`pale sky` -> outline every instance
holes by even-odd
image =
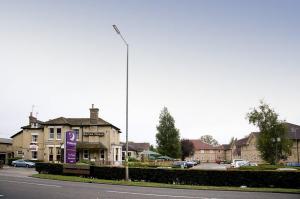
[[[0,137],[9,137],[20,130],[21,126],[27,125],[32,105],[36,106],[33,112],[38,112],[38,119],[44,121],[58,117],[89,117],[89,109],[92,103],[100,109],[100,117],[120,128],[123,132],[120,139],[125,140],[125,86],[126,48],[122,41],[112,28],[112,24],[117,24],[130,46],[129,69],[129,140],[154,144],[160,111],[166,106],[174,118],[182,138],[195,139],[209,133],[221,143],[228,143],[232,136],[240,138],[257,129],[248,123],[245,117],[250,108],[258,105],[260,99],[264,99],[280,114],[280,118],[299,125],[300,121],[300,76],[300,1],[294,0],[247,0],[177,1],[173,0],[129,1],[76,1],[72,0],[26,1],[2,0],[0,4],[0,64],[1,70],[0,87],[1,91],[0,106]]]

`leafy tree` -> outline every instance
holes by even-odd
[[[194,154],[194,150],[195,151],[193,143],[190,140],[186,139],[182,139],[181,142],[181,149],[182,153],[181,158],[183,160],[187,157],[188,157]]]
[[[258,136],[257,144],[257,148],[260,152],[262,159],[272,164],[276,164],[280,159],[285,159],[290,151],[291,146],[292,146],[291,142],[287,137],[287,128],[283,121],[279,120],[278,117],[279,115],[267,104],[262,101],[261,100],[258,108],[253,108],[252,111],[247,114],[247,118],[250,124],[256,125],[259,128],[260,132]]]
[[[235,139],[234,137],[231,137],[229,144],[230,146],[234,143]]]
[[[181,156],[181,152],[180,139],[179,130],[175,128],[175,121],[173,117],[171,116],[166,107],[164,107],[160,114],[159,120],[159,124],[157,127],[157,131],[158,131],[156,135],[157,149],[158,153],[163,154],[161,155],[166,155],[173,158],[178,158]]]
[[[218,141],[214,139],[211,135],[204,135],[202,136],[201,136],[200,140],[208,144],[210,144],[214,146],[215,146],[219,145]]]
[[[154,145],[151,144],[149,148],[150,151],[157,152],[157,150],[154,146]]]

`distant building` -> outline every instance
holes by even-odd
[[[12,143],[12,139],[0,138],[0,160],[4,162],[2,163],[7,163],[8,159],[13,157]]]
[[[197,140],[189,140],[193,143],[195,152],[193,153],[195,154],[187,158],[189,160],[197,160],[201,162],[208,162],[210,163],[220,161],[225,159],[224,155],[225,157],[224,151],[222,146],[215,146],[208,144],[204,142],[199,139],[195,139]]]
[[[150,144],[148,143],[142,143],[128,142],[128,158],[132,158],[140,160],[141,158],[141,152],[146,151],[148,151],[150,148]],[[126,143],[122,143],[122,159],[125,160],[126,147]]]
[[[40,160],[46,162],[61,162],[63,159],[63,154],[65,133],[70,130],[75,131],[77,142],[77,161],[92,161],[98,164],[120,165],[122,162],[122,147],[120,144],[120,129],[113,125],[98,117],[99,109],[93,106],[90,109],[90,118],[70,118],[60,117],[44,122],[38,120],[30,114],[29,119],[29,125],[23,126],[21,131],[10,137],[13,139],[13,150],[16,157],[33,160]]]
[[[258,163],[263,163],[263,161],[261,157],[260,158],[260,153],[257,149],[256,147],[257,143],[257,139],[259,135],[259,132],[252,132],[246,137],[242,139],[236,140],[233,143],[231,147],[232,151],[232,155],[233,159],[242,159]],[[293,144],[291,149],[291,153],[285,161],[288,162],[298,162],[299,164],[299,159],[300,157],[299,152],[300,145],[299,147],[300,133],[300,126],[293,124],[289,123],[285,123],[285,126],[286,124],[288,130],[287,137],[293,141]]]

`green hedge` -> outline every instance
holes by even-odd
[[[193,170],[171,169],[136,168],[129,168],[130,179],[133,181],[141,181],[162,183],[175,184],[197,185],[210,186],[240,186],[244,185],[250,187],[269,187],[292,188],[300,188],[300,172],[274,171],[224,171],[202,170]],[[91,176],[97,178],[101,179],[116,180],[123,180],[125,175],[125,169],[116,167],[91,167]]]
[[[244,185],[250,187],[266,187],[289,188],[300,188],[300,172],[286,171],[224,171],[202,170],[165,169],[146,168],[129,168],[130,179],[133,181],[140,181],[173,184],[198,185],[209,186],[240,186]],[[121,167],[104,167],[90,166],[90,177],[111,180],[124,180],[125,174],[125,168]],[[63,164],[40,163],[36,163],[36,170],[40,173],[59,174],[63,174]]]
[[[42,173],[53,174],[58,175],[62,175],[63,173],[63,164],[47,163],[36,163],[35,167],[37,172]]]

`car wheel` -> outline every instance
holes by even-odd
[[[17,167],[17,165],[15,164],[12,165],[15,167]]]
[[[26,167],[27,168],[31,167],[27,164]]]

